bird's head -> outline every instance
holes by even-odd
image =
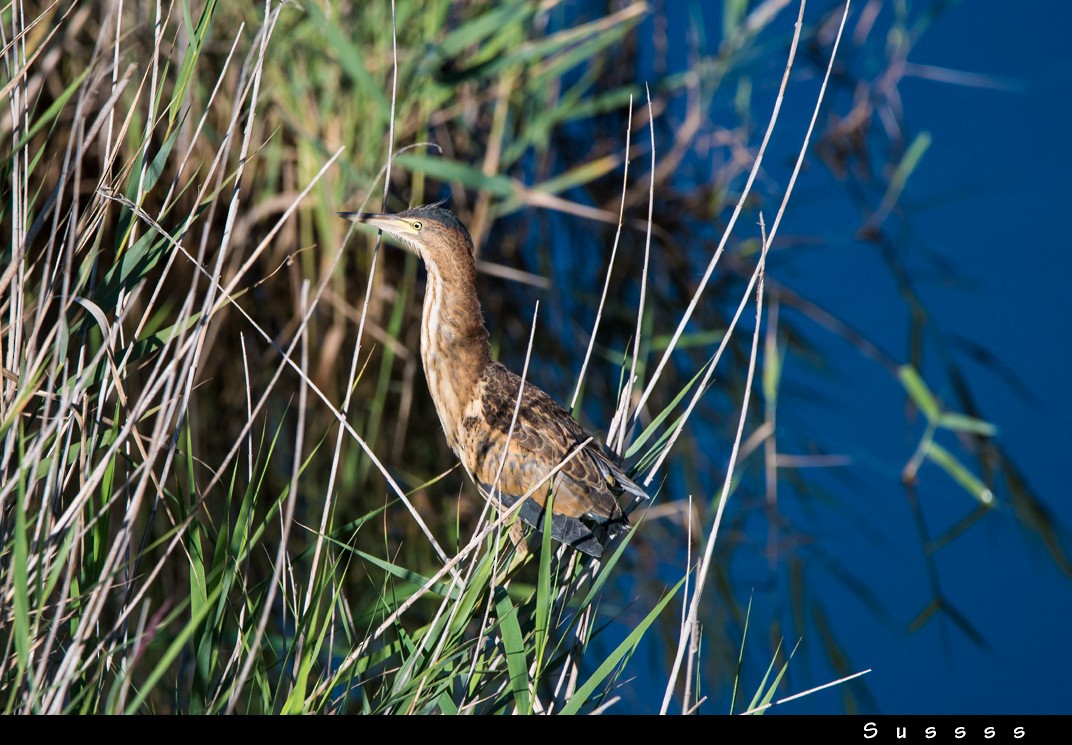
[[[412,208],[396,214],[386,214],[351,212],[338,212],[340,217],[377,228],[414,253],[432,268],[444,269],[459,263],[472,265],[474,248],[470,234],[462,223],[451,211],[435,205],[427,205]]]

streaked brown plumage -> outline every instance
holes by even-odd
[[[428,269],[421,328],[421,353],[428,386],[449,444],[485,497],[489,499],[507,443],[521,382],[518,376],[491,358],[488,337],[477,295],[473,243],[467,230],[453,213],[437,206],[421,206],[396,214],[338,213],[345,218],[377,227],[422,259]],[[646,493],[629,479],[595,439],[583,447],[553,478],[552,537],[592,556],[600,557],[606,544],[628,528],[629,522],[617,499],[621,497],[648,499]],[[518,515],[531,526],[542,530],[547,485],[532,489],[590,437],[587,432],[544,391],[526,382],[498,487],[506,508],[531,491]]]

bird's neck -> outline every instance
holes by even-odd
[[[475,268],[470,264],[449,273],[430,268],[424,301],[421,331],[421,354],[429,389],[450,444],[454,446],[466,411],[476,395],[480,378],[491,360],[488,336],[475,288]]]

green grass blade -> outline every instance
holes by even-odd
[[[577,690],[574,695],[561,710],[562,714],[578,714],[581,706],[588,702],[597,689],[627,655],[632,653],[649,627],[660,614],[684,583],[683,577],[660,601],[614,651],[606,659],[589,678]]]
[[[197,614],[193,615],[171,642],[151,672],[139,689],[137,696],[126,706],[125,714],[132,714],[139,711],[160,680],[171,668],[172,663],[176,660],[189,640],[198,629],[212,609],[212,605],[217,599],[220,589],[218,585]]]
[[[376,129],[388,120],[390,112],[390,103],[385,95],[381,83],[370,74],[365,64],[365,55],[361,47],[353,41],[351,35],[338,23],[327,18],[316,3],[307,3],[303,7],[309,18],[314,21],[319,31],[326,37],[328,49],[336,52],[339,65],[356,86],[362,102],[362,114],[370,119],[365,124],[370,129]]]
[[[734,678],[729,711],[731,715],[734,713],[735,704],[739,690],[743,668],[744,652],[746,645],[750,619],[750,615],[752,604],[752,595],[750,595],[746,611],[743,628],[742,637],[739,648],[737,666]]]
[[[707,365],[702,366],[692,378],[675,396],[671,401],[649,424],[637,437],[628,448],[624,457],[626,459],[633,457],[648,440],[661,426],[665,420],[681,402],[697,382],[703,378],[708,365],[713,364],[713,358],[708,361]]]
[[[937,422],[937,427],[956,431],[967,432],[987,437],[994,437],[997,433],[997,427],[991,423],[977,418],[962,414],[950,412],[943,412]]]
[[[204,44],[216,6],[216,0],[209,0],[203,9],[196,30],[193,25],[189,0],[182,0],[183,19],[190,43],[186,49],[181,66],[178,72],[175,90],[171,97],[168,127],[173,127],[178,117],[189,86],[197,82],[194,75],[196,64]]]
[[[417,153],[406,152],[398,155],[395,159],[395,163],[414,172],[419,172],[443,182],[455,182],[476,191],[484,191],[501,198],[513,196],[515,191],[512,179],[502,175],[488,176],[477,168],[469,165],[436,156]]]
[[[27,132],[19,139],[4,160],[5,170],[7,170],[14,154],[22,148],[49,123],[55,119],[63,110],[70,99],[78,90],[81,84],[90,70],[86,68],[71,81],[42,114],[35,116],[34,121]]]
[[[777,648],[759,689],[753,699],[750,709],[760,708],[760,711],[755,712],[756,715],[762,715],[766,710],[767,705],[771,702],[784,676],[788,669],[789,664],[797,648],[796,646],[781,667],[768,688],[766,684],[767,679],[777,657],[777,649],[780,649],[781,643],[780,641]]]
[[[552,561],[555,551],[552,541],[554,490],[553,485],[548,492],[544,508],[543,529],[541,535],[541,548],[537,584],[535,630],[535,651],[536,671],[534,684],[538,684],[541,677],[550,630],[551,614],[554,598],[552,587]]]
[[[418,586],[423,586],[428,578],[420,573],[410,570],[357,549],[351,549],[353,553],[373,565],[400,579],[411,582]],[[448,597],[453,600],[459,599],[457,590],[452,590],[449,585],[442,582],[435,582],[429,590],[443,597]]]
[[[531,703],[529,692],[528,667],[525,654],[524,639],[518,618],[518,611],[511,601],[508,593],[498,586],[495,591],[496,601],[496,615],[499,620],[499,628],[506,653],[507,666],[509,675],[509,687],[513,695],[517,710],[522,713],[531,713]]]
[[[984,506],[988,507],[993,504],[994,496],[991,490],[978,478],[973,474],[951,453],[932,440],[928,443],[925,453],[927,458],[942,468],[959,484]]]
[[[29,617],[30,600],[29,595],[28,559],[29,555],[27,533],[29,526],[26,519],[25,500],[25,481],[20,478],[16,496],[15,519],[13,582],[15,626],[14,632],[17,661],[16,681],[12,688],[12,694],[21,687],[22,678],[29,663],[31,640]],[[24,439],[20,437],[20,451]]]
[[[920,409],[930,423],[936,422],[941,414],[940,406],[916,369],[912,366],[906,364],[898,368],[897,374],[903,386],[910,397]]]
[[[931,143],[932,138],[929,132],[924,131],[918,134],[907,149],[890,178],[888,190],[883,200],[884,204],[895,204],[903,191],[911,174],[915,171]]]

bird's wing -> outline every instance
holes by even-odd
[[[645,492],[624,474],[596,441],[581,445],[590,437],[575,419],[541,389],[527,384],[515,423],[513,419],[521,378],[498,365],[492,377],[495,389],[485,393],[485,415],[490,431],[473,470],[476,482],[486,494],[496,493],[508,507],[527,494],[526,503],[520,510],[520,518],[540,529],[549,485],[535,486],[561,463],[565,465],[554,477],[554,515],[552,519],[552,536],[587,553],[600,556],[602,543],[627,529],[629,522],[616,497],[628,493],[636,500],[648,497]],[[503,460],[509,433],[509,456]]]

